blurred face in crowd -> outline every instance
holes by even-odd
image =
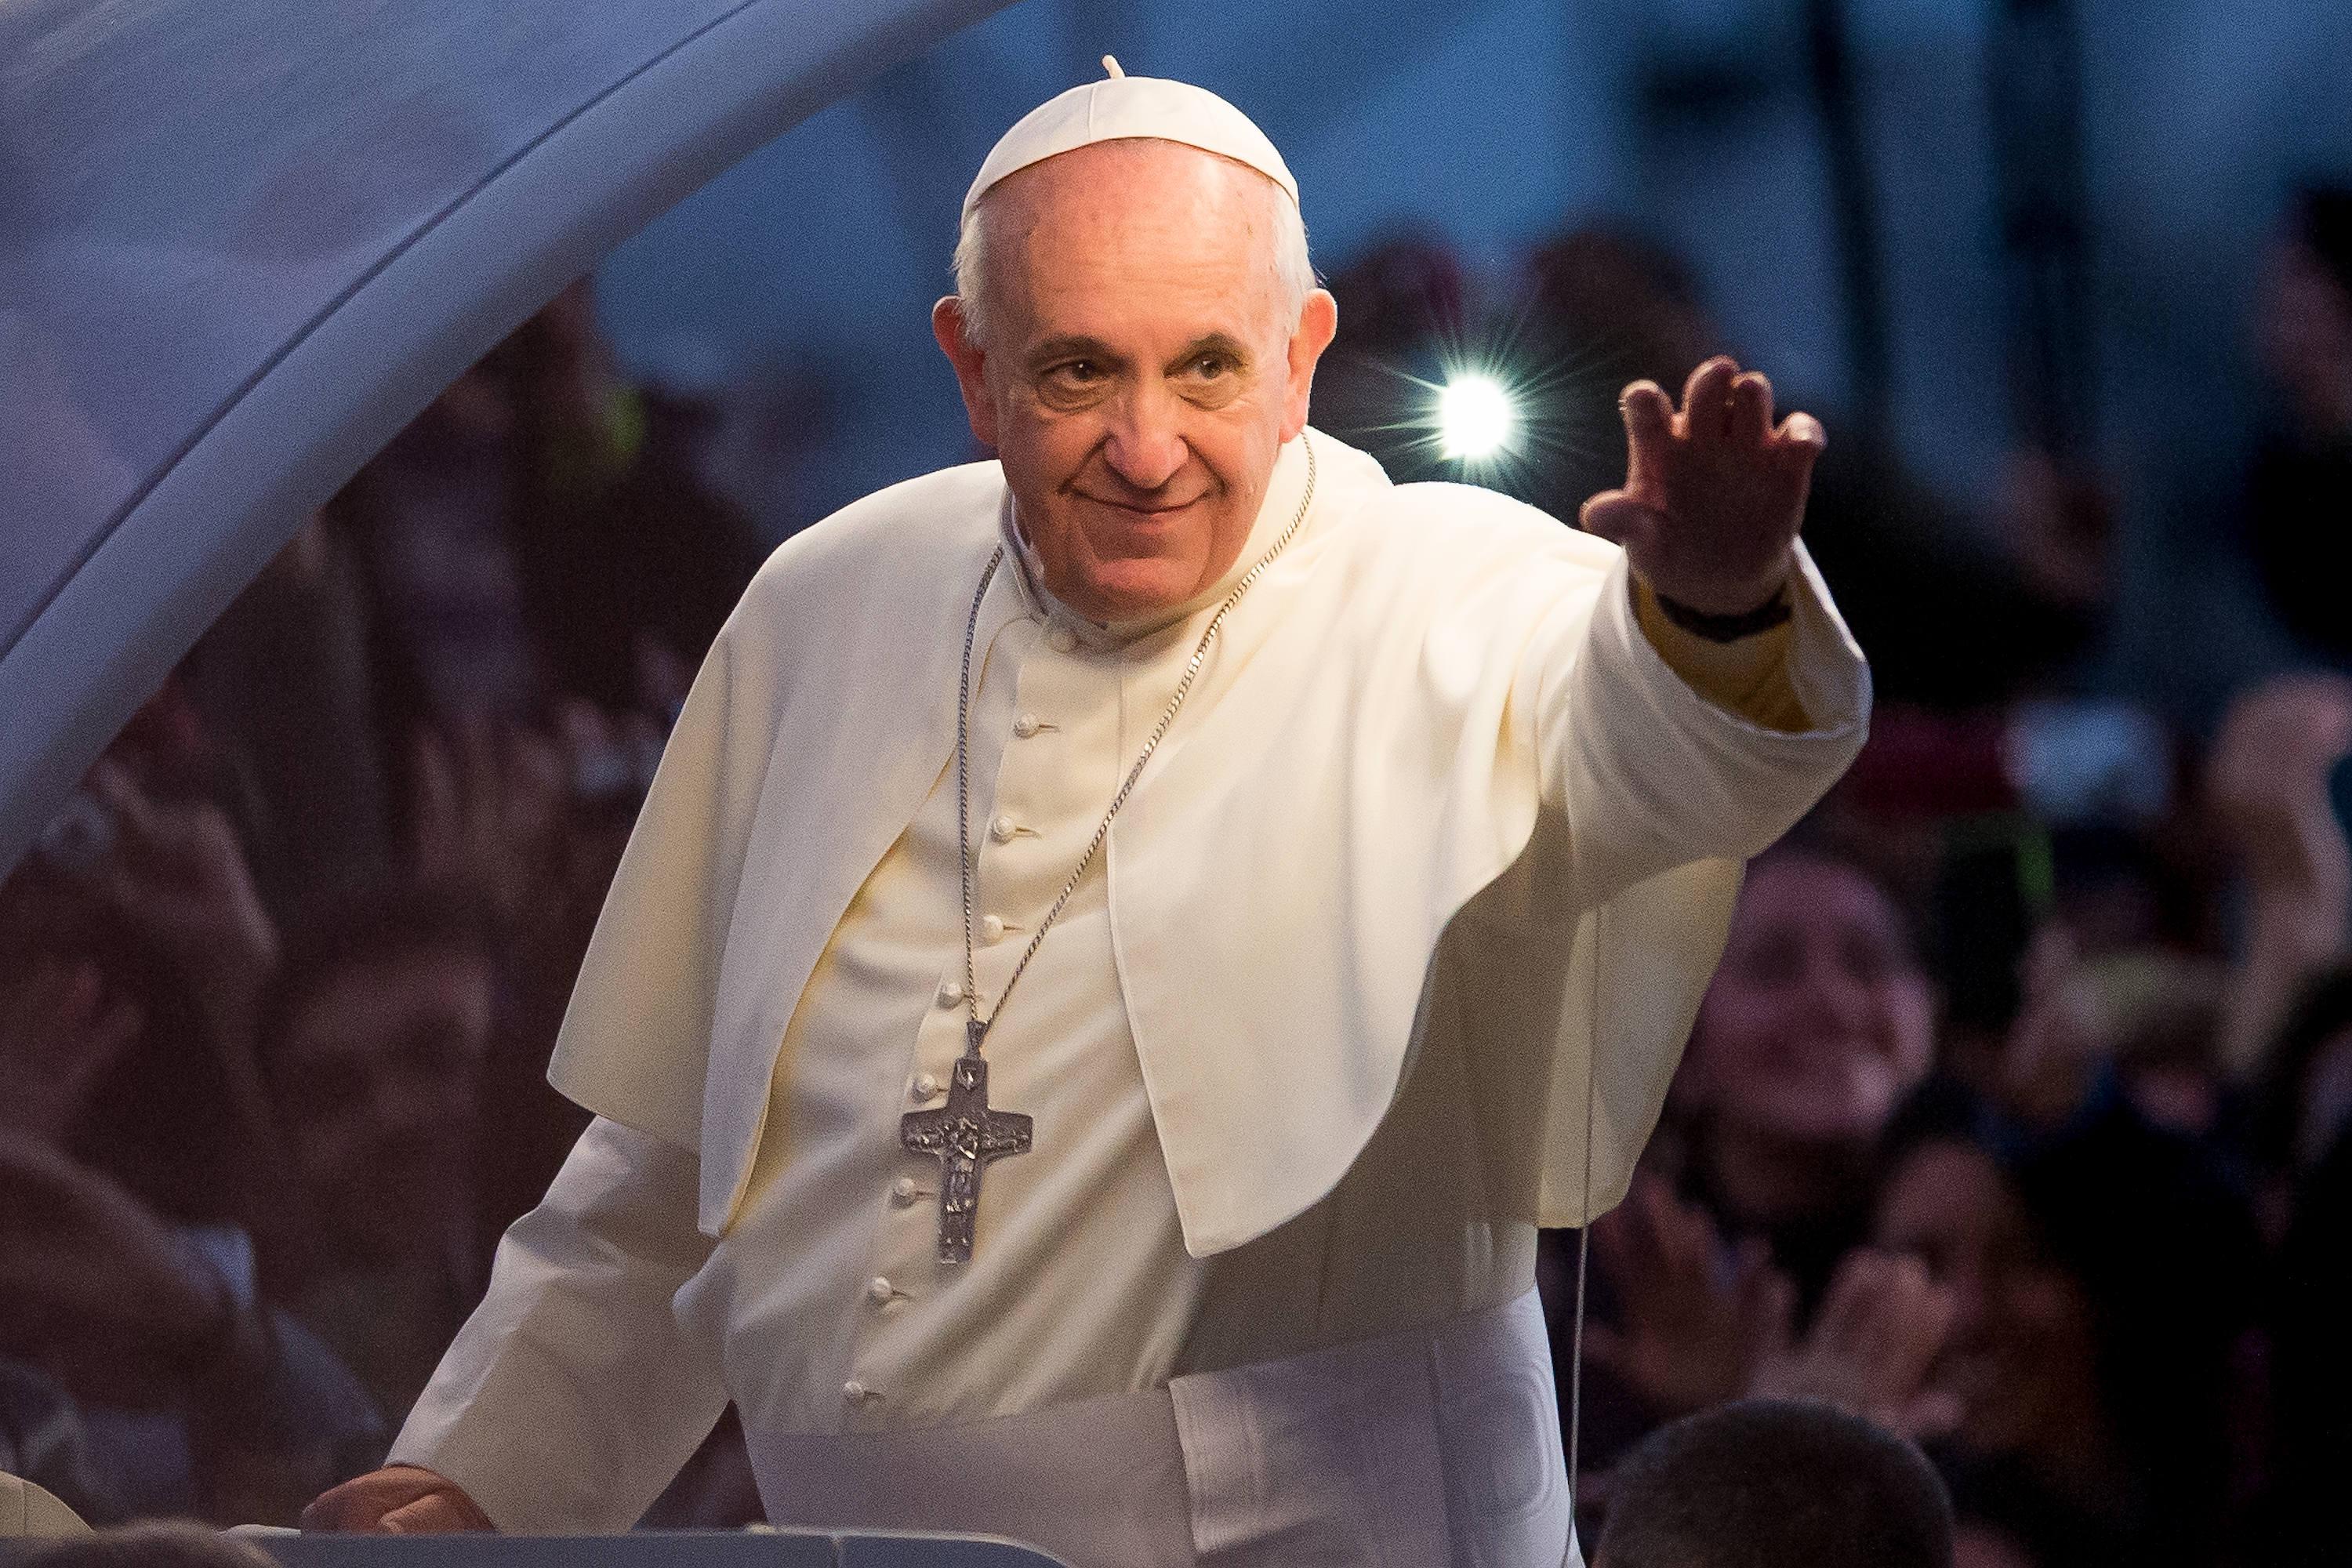
[[[37,851],[0,885],[0,1130],[62,1146],[88,1109],[91,1096],[139,1041],[148,1024],[149,999],[119,953],[95,939],[90,900],[45,863]]]
[[[2308,1170],[2319,1164],[2352,1125],[2352,1028],[2336,1032],[2318,1047],[2302,1077],[2301,1108],[2294,1129],[2292,1153],[2295,1168]]]
[[[1891,1172],[1881,1193],[1874,1244],[1918,1257],[1937,1282],[1953,1293],[1956,1313],[1948,1343],[1930,1376],[1937,1388],[1955,1397],[1963,1415],[1958,1436],[1983,1453],[2013,1452],[2063,1443],[2095,1405],[2095,1338],[2088,1300],[2073,1275],[2039,1255],[2023,1205],[1995,1162],[1979,1148],[1954,1142],[1928,1142],[1913,1151]]]
[[[940,301],[933,328],[955,367],[975,435],[999,453],[1023,533],[1041,561],[1047,591],[1079,613],[1099,620],[1138,616],[1182,603],[1212,586],[1238,558],[1258,513],[1280,446],[1304,427],[1313,367],[1336,327],[1331,297],[1317,289],[1296,312],[1278,277],[1275,205],[1289,197],[1254,169],[1166,141],[1129,140],[1085,146],[1011,174],[984,197],[983,342],[969,342],[959,300]]]
[[[2257,319],[2259,347],[2265,370],[2288,400],[2305,434],[2321,437],[2343,434],[2352,424],[2352,297],[2305,240],[2293,237],[2274,245],[2263,274]]]
[[[1923,1078],[1930,1063],[1934,1019],[1933,994],[1895,908],[1869,878],[1836,861],[1792,853],[1765,858],[1753,868],[1736,913],[1724,958],[1701,1006],[1683,1088],[1718,1128],[1783,1142],[1860,1142],[1874,1139],[1905,1093]]]
[[[390,953],[337,970],[290,1013],[275,1053],[275,1077],[301,1176],[336,1246],[351,1256],[381,1261],[441,1247],[468,1204],[478,1072],[494,1022],[495,980],[489,961],[480,952],[448,945]]]

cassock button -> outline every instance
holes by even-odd
[[[927,1072],[919,1075],[910,1085],[910,1093],[913,1099],[919,1100],[929,1100],[941,1092],[941,1084],[934,1075]]]
[[[1034,737],[1043,726],[1034,714],[1024,712],[1017,717],[1013,725],[1013,732],[1017,738],[1025,739]]]
[[[861,1402],[866,1397],[868,1391],[866,1385],[859,1380],[854,1378],[845,1381],[842,1386],[842,1394],[845,1402],[854,1405]]]
[[[992,822],[990,829],[992,837],[1000,843],[1009,841],[1018,831],[1017,826],[1009,816],[1000,815]]]
[[[877,1276],[867,1283],[866,1295],[876,1304],[887,1304],[897,1293],[892,1281],[886,1277]]]
[[[980,924],[980,931],[983,941],[992,943],[1001,941],[1005,931],[1005,923],[1001,917],[991,914],[983,917]]]
[[[1055,653],[1069,654],[1076,648],[1077,640],[1076,634],[1067,626],[1056,626],[1049,631],[1046,641]]]
[[[891,1196],[894,1203],[902,1206],[911,1205],[919,1194],[919,1185],[913,1177],[902,1175],[895,1180],[891,1187]]]
[[[938,990],[937,996],[938,1005],[943,1007],[952,1007],[963,1001],[963,991],[960,984],[952,980],[942,982]]]

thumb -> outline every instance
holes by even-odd
[[[460,1489],[450,1483],[385,1514],[377,1528],[383,1533],[411,1535],[475,1531],[488,1532],[496,1529],[476,1503]]]
[[[387,1531],[403,1534],[467,1528],[468,1519],[480,1521],[471,1528],[488,1529],[490,1524],[466,1493],[445,1477],[418,1466],[394,1464],[343,1482],[323,1493],[302,1510],[300,1524],[305,1531],[323,1532]]]
[[[1659,513],[1623,490],[1607,490],[1595,495],[1585,502],[1580,512],[1580,525],[1586,531],[1620,544],[1631,552],[1645,549],[1655,536],[1664,522]]]

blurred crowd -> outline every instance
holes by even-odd
[[[1916,482],[1868,420],[1837,417],[1805,535],[1874,665],[1880,704],[1870,748],[1817,814],[1754,867],[1661,1128],[1623,1207],[1542,1253],[1563,1393],[1580,1385],[1588,1540],[1619,1458],[1667,1421],[1756,1395],[1825,1399],[1921,1445],[1954,1496],[1966,1568],[2324,1561],[2329,1489],[2352,1442],[2352,868],[2339,765],[2352,751],[2352,622],[2335,605],[2352,494],[2352,193],[2311,189],[2276,237],[2255,331],[2272,412],[2231,526],[2305,662],[2241,693],[2211,732],[2190,732],[2093,679],[2115,603],[2116,477],[2022,449],[1998,490],[1960,505]],[[483,1284],[498,1234],[534,1202],[584,1121],[541,1076],[595,913],[691,673],[761,556],[761,535],[709,479],[714,407],[622,382],[576,285],[467,374],[313,517],[113,742],[0,894],[0,1471],[30,1477],[100,1524],[164,1515],[286,1524],[324,1486],[373,1465]],[[1316,422],[1410,479],[1457,476],[1419,417],[1426,383],[1484,355],[1548,369],[1519,385],[1530,419],[1507,459],[1480,476],[1567,519],[1623,473],[1617,393],[1637,376],[1672,387],[1726,342],[1677,259],[1627,233],[1583,229],[1535,248],[1498,313],[1442,245],[1400,239],[1333,273],[1342,332],[1317,383]],[[728,1526],[758,1517],[739,1442],[724,1423],[650,1521]]]

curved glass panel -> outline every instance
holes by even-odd
[[[23,0],[0,9],[0,867],[14,861],[40,803],[53,798],[194,636],[341,479],[450,378],[603,250],[723,165],[988,5],[983,0],[670,0],[616,7],[566,0],[427,0],[305,11],[267,0]]]

